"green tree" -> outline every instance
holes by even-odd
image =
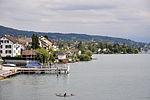
[[[25,36],[23,35],[19,35],[18,38],[25,38]]]
[[[78,55],[78,57],[80,60],[81,61],[90,61],[91,59],[91,57],[85,54],[80,54],[82,55]]]
[[[40,47],[39,44],[39,40],[37,35],[33,34],[32,37],[32,48],[35,49],[39,48]]]
[[[138,54],[139,50],[137,49],[135,49],[134,53],[137,54]]]
[[[126,44],[124,43],[123,42],[122,48],[126,48]]]
[[[59,43],[58,46],[60,49],[64,49],[64,44],[63,43]]]
[[[54,54],[50,54],[49,60],[50,62],[54,62],[55,60]]]
[[[112,51],[112,47],[113,49],[112,43],[108,43],[107,46],[110,51]]]
[[[77,48],[80,50],[84,50],[85,49],[85,45],[81,42],[79,43]]]
[[[127,54],[127,50],[126,52],[127,49],[126,48],[122,48],[122,50],[123,54]]]
[[[46,35],[43,36],[47,39],[48,39],[48,36]]]
[[[36,56],[39,61],[40,59],[40,62],[45,63],[49,61],[50,56],[49,52],[45,49],[44,48],[40,48],[36,50]]]
[[[48,56],[50,56],[49,59],[50,62],[54,62],[55,60],[56,52],[53,51],[53,49],[49,49],[49,51],[50,55]]]
[[[128,54],[130,54],[134,53],[134,52],[133,48],[129,47],[126,49],[126,50]]]
[[[119,46],[119,44],[117,43],[113,45],[113,52],[116,53],[120,53]]]
[[[88,47],[90,51],[94,52],[93,53],[97,52],[96,49],[97,51],[97,47],[94,45],[92,45]]]
[[[93,53],[89,50],[87,50],[86,49],[85,54],[91,57]]]

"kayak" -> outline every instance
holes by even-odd
[[[75,95],[73,94],[65,94],[67,95],[61,94],[56,94],[56,96],[61,97],[70,97]]]

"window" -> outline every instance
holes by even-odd
[[[11,54],[11,50],[6,50],[5,53],[7,54]]]
[[[4,43],[7,43],[7,40],[4,40]]]
[[[11,54],[11,50],[9,50],[10,55]]]
[[[9,40],[7,40],[7,43],[9,43]]]
[[[3,48],[3,45],[0,45],[0,48]]]
[[[3,42],[3,40],[0,41],[2,44]]]
[[[1,49],[0,52],[1,53],[3,53]]]
[[[5,48],[11,48],[11,45],[6,45]]]

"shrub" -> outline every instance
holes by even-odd
[[[82,55],[78,55],[78,57],[80,60],[81,61],[90,61],[91,59],[91,57],[85,54],[80,54]]]

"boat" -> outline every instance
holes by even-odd
[[[65,94],[67,95],[63,94],[59,93],[61,94],[56,94],[56,96],[61,97],[67,97],[76,96],[73,94]]]
[[[28,63],[27,62],[26,67],[35,67],[42,68],[42,66],[38,63]]]
[[[16,64],[10,63],[5,63],[1,65],[6,66],[16,67]]]
[[[0,56],[0,66],[4,61]]]

